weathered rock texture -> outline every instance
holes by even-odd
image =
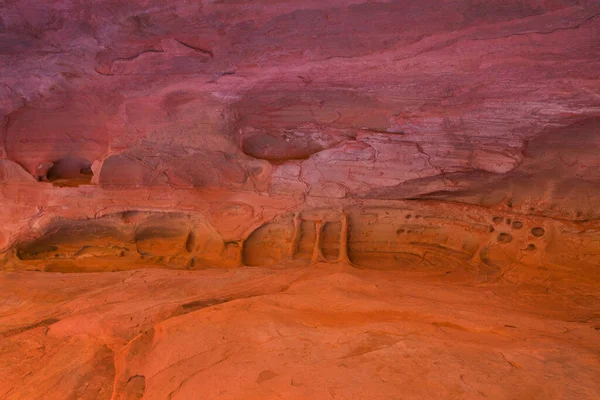
[[[6,0],[0,6],[0,398],[13,399],[455,399],[596,399],[600,397],[600,4],[597,0],[313,1]]]

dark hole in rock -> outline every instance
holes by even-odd
[[[542,237],[545,233],[545,229],[541,227],[534,227],[531,231],[532,235],[536,237]]]
[[[242,255],[242,260],[245,266],[262,266],[273,265],[289,257],[290,249],[294,236],[294,226],[292,218],[284,218],[263,225],[253,231],[243,244]],[[311,245],[315,242],[313,238]]]
[[[254,131],[249,133],[242,138],[241,149],[245,154],[255,158],[267,160],[276,163],[292,160],[300,160],[309,158],[312,155],[335,145],[340,142],[341,138],[318,131],[300,131],[267,132],[263,131]]]
[[[297,247],[296,251],[295,258],[300,259],[310,260],[312,256],[316,239],[316,227],[314,221],[302,221],[301,226],[300,236]]]
[[[90,165],[90,167],[85,167],[80,169],[80,174],[86,176],[93,176],[93,172]]]
[[[341,222],[327,222],[323,227],[320,246],[323,254],[327,260],[335,260],[339,257],[340,251],[340,246]]]
[[[91,168],[91,162],[84,158],[76,156],[69,156],[56,161],[55,161],[53,166],[47,171],[47,179],[56,186],[65,187],[76,187],[76,186],[89,184],[93,175]]]
[[[511,235],[507,233],[500,233],[498,236],[498,242],[503,243],[508,243],[512,241],[513,239],[512,235]]]
[[[190,232],[188,235],[185,245],[186,251],[190,253],[193,251],[196,246],[196,238],[193,232]]]
[[[523,223],[520,221],[515,221],[512,223],[512,227],[515,229],[521,229],[523,227]]]

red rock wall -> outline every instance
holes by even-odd
[[[301,211],[310,202],[341,208],[369,200],[431,199],[480,205],[502,211],[574,221],[589,221],[598,218],[599,91],[598,3],[540,2],[371,3],[339,2],[332,4],[281,2],[275,4],[202,2],[148,3],[125,2],[75,3],[18,1],[4,5],[3,28],[2,177],[5,227],[1,244],[4,252],[48,227],[31,227],[37,219],[96,217],[115,211],[199,212],[205,205],[180,206],[182,200],[204,203],[204,191],[235,197],[249,209],[244,233],[262,212],[251,199],[257,194],[262,202],[280,204],[267,214]],[[149,191],[160,193],[161,205],[135,200]],[[209,220],[212,209],[200,213]],[[240,232],[230,240],[245,239]]]

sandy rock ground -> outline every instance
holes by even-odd
[[[392,272],[359,270],[344,264],[316,264],[309,267],[272,270],[248,267],[231,270],[175,271],[149,269],[109,273],[70,274],[31,272],[3,273],[0,278],[6,290],[2,292],[1,398],[154,399],[398,399],[481,399],[596,399],[600,394],[599,297],[547,290],[529,285],[453,283],[438,279],[407,279]]]

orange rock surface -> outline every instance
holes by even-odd
[[[141,270],[110,273],[62,274],[12,272],[1,275],[2,285],[13,289],[2,294],[2,398],[155,399],[392,399],[396,398],[419,399],[456,398],[467,399],[564,398],[595,399],[600,391],[597,302],[592,295],[569,293],[564,284],[479,282],[463,277],[413,277],[409,279],[403,274],[359,269],[343,264],[316,264],[309,267],[275,269],[253,268],[195,271]]]
[[[6,0],[0,6],[0,399],[564,399],[600,399],[600,5],[596,0],[315,1],[121,0]]]

